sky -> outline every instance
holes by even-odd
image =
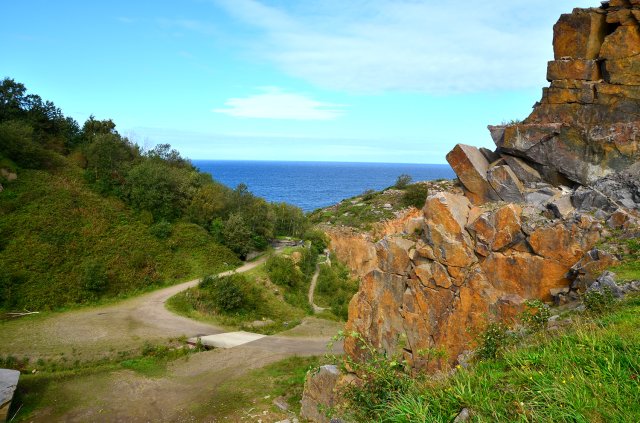
[[[119,132],[148,149],[159,143],[169,143],[190,159],[376,162],[405,163],[445,163],[445,155],[458,143],[494,147],[485,126],[527,117],[545,85],[546,63],[553,58],[552,28],[561,13],[569,13],[575,7],[596,7],[601,2],[582,0],[459,0],[454,2],[426,0],[124,0],[94,1],[56,0],[0,0],[4,23],[0,27],[0,78],[9,77],[26,85],[29,91],[51,101],[82,124],[91,114],[100,119],[113,119]]]

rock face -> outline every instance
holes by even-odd
[[[394,236],[376,243],[379,267],[365,277],[359,291],[350,303],[347,331],[356,331],[375,346],[391,354],[401,353],[415,369],[431,369],[455,363],[459,354],[472,348],[474,336],[482,331],[488,320],[512,319],[526,299],[535,298],[551,301],[552,290],[570,288],[569,271],[597,242],[603,227],[587,215],[573,214],[565,219],[542,217],[537,209],[513,204],[474,206],[466,197],[447,193],[437,193],[429,197],[424,209],[425,231],[416,241]],[[435,364],[419,352],[442,347],[448,352],[447,360]],[[345,351],[353,357],[359,357],[364,353],[354,339],[346,339]]]
[[[542,173],[568,179],[574,183],[589,184],[608,175],[625,169],[640,158],[640,34],[640,5],[635,2],[604,2],[601,8],[576,9],[570,14],[562,15],[554,28],[554,61],[549,62],[547,76],[551,86],[544,89],[541,101],[536,105],[532,114],[522,124],[489,127],[499,152],[522,158]]]

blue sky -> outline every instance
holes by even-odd
[[[546,62],[552,59],[552,27],[560,14],[570,12],[573,7],[595,7],[600,1],[518,0],[461,0],[454,2],[423,0],[237,0],[127,1],[21,0],[2,3],[4,19],[0,31],[0,76],[14,78],[82,123],[90,114],[115,120],[119,131],[147,148],[167,141],[191,159],[221,159],[445,163],[444,155],[458,142],[493,147],[486,125],[527,117],[545,84]]]

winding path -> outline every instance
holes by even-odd
[[[197,354],[186,360],[178,360],[170,364],[166,375],[160,378],[151,378],[129,370],[123,370],[83,375],[59,381],[54,389],[45,392],[49,404],[65,403],[63,408],[51,406],[36,410],[29,419],[36,422],[65,421],[125,421],[129,422],[168,421],[216,421],[216,415],[209,415],[211,401],[224,401],[217,397],[217,387],[250,371],[291,356],[312,356],[327,353],[327,345],[339,328],[337,323],[308,317],[300,325],[276,336],[270,336],[230,349],[218,349]],[[189,319],[172,313],[165,308],[166,301],[172,296],[197,284],[200,280],[192,280],[110,305],[25,318],[0,324],[3,340],[0,344],[0,356],[9,354],[21,357],[61,357],[83,360],[114,356],[120,352],[138,348],[147,342],[166,342],[167,338],[223,333],[223,328]],[[265,257],[239,267],[235,272],[245,272],[263,264]],[[335,343],[333,353],[342,353],[342,343]],[[220,273],[226,276],[234,271]]]
[[[23,357],[56,357],[62,354],[69,356],[79,356],[83,359],[115,355],[119,352],[139,348],[146,342],[163,342],[169,338],[189,337],[222,333],[230,331],[222,327],[179,316],[166,309],[165,304],[167,300],[178,293],[198,284],[198,279],[161,289],[110,305],[93,307],[61,313],[56,313],[2,323],[0,329],[3,335],[3,340],[0,344],[0,355],[13,355]],[[290,346],[293,353],[299,353],[304,350],[292,339],[282,336],[269,336],[259,343],[266,346],[272,343],[280,349]],[[233,271],[220,273],[221,276],[237,272],[246,272],[264,263],[266,256],[253,262],[247,263]],[[321,336],[316,339],[325,343],[329,340],[330,336]],[[317,346],[310,345],[308,351],[317,351]]]
[[[320,263],[316,264],[316,269],[314,274],[312,278],[308,294],[308,301],[312,308],[315,313],[319,313],[327,309],[319,306],[314,303],[314,295],[317,282],[319,275],[320,267]]]

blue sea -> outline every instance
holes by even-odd
[[[232,188],[241,183],[246,184],[251,192],[271,202],[286,202],[297,206],[306,211],[310,211],[337,203],[343,199],[353,197],[369,189],[380,190],[393,185],[400,174],[408,174],[416,181],[430,180],[443,178],[450,179],[456,177],[449,165],[431,164],[344,163],[334,162],[285,162],[263,161],[215,161],[193,160],[193,164],[201,171],[209,173],[218,181]]]

